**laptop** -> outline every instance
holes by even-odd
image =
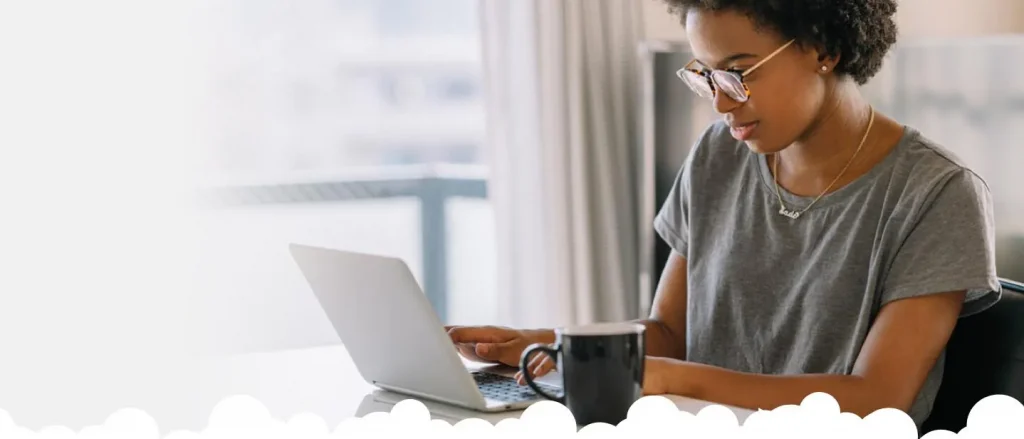
[[[364,380],[377,387],[397,393],[436,401],[484,412],[497,412],[523,409],[542,398],[527,386],[517,384],[513,377],[484,370],[471,370],[459,354],[444,327],[406,263],[396,258],[295,244],[289,246],[292,256]],[[556,395],[562,393],[557,385],[537,382],[546,392]]]

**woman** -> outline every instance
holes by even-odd
[[[693,148],[653,226],[674,251],[663,274],[647,326],[649,343],[644,388],[647,394],[678,394],[755,410],[800,403],[807,394],[822,391],[834,395],[843,410],[863,416],[887,406],[906,411],[920,426],[929,413],[941,379],[944,347],[959,316],[979,312],[1000,298],[995,270],[993,213],[987,184],[947,150],[915,131],[875,111],[857,89],[876,73],[896,36],[894,0],[797,0],[786,2],[751,0],[669,0],[673,10],[682,16],[695,59],[678,73],[695,92],[707,98],[723,119],[706,130]],[[451,328],[450,333],[464,355],[514,365],[528,343],[554,341],[552,331],[485,328]],[[532,365],[541,374],[553,368],[547,357],[536,357]]]

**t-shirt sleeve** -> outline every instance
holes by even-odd
[[[961,317],[982,311],[998,301],[1001,292],[999,280],[996,273],[994,216],[991,195],[983,180],[969,170],[963,169],[946,182],[918,217],[917,223],[906,236],[896,254],[883,286],[881,306],[896,300],[936,293],[968,291]]]
[[[665,242],[676,252],[682,255],[687,255],[689,240],[689,215],[690,185],[689,181],[691,177],[693,158],[697,148],[693,148],[688,155],[678,173],[667,197],[654,221],[654,229]]]

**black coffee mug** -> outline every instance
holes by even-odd
[[[625,419],[632,404],[642,396],[646,339],[644,325],[631,323],[613,323],[555,329],[556,341],[554,345],[534,344],[523,351],[519,366],[526,382],[537,394],[566,406],[573,414],[579,426],[600,422],[616,425]],[[528,366],[529,360],[536,351],[548,355],[555,361],[563,379],[563,394],[559,396],[548,394],[535,383]]]

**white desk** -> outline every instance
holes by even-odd
[[[508,417],[519,417],[522,412],[516,411],[497,414],[487,414],[380,390],[368,384],[361,378],[343,347],[337,345],[323,347],[266,353],[251,354],[209,359],[202,363],[202,402],[199,408],[209,414],[215,405],[225,397],[236,394],[246,394],[256,397],[268,408],[272,416],[285,421],[296,414],[311,413],[322,417],[332,429],[345,419],[356,416],[361,417],[373,412],[390,411],[393,404],[404,399],[416,399],[425,404],[434,418],[454,422],[470,417],[483,419],[494,423]],[[695,414],[710,403],[693,399],[673,396],[671,400],[681,409]],[[730,407],[742,423],[752,411]],[[557,374],[551,374],[541,379],[556,382],[560,379]]]

